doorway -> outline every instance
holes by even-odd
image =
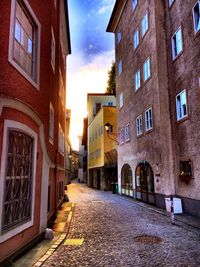
[[[152,169],[148,162],[144,161],[144,162],[138,164],[136,168],[135,177],[136,181],[136,199],[140,200],[147,203],[155,204],[155,199],[154,182],[154,178]]]

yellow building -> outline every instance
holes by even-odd
[[[115,96],[110,95],[106,98],[107,95],[103,95],[103,100],[102,95],[100,100],[96,94],[96,102],[93,97],[92,102],[88,103],[90,109],[88,109],[88,121],[90,122],[88,126],[88,185],[91,187],[104,190],[108,190],[111,189],[110,183],[117,181],[117,145],[116,112],[116,103]],[[105,129],[105,124],[111,124],[109,133]],[[99,108],[101,102],[101,108],[96,112],[94,112],[95,107]],[[89,116],[89,112],[93,112],[91,116]]]

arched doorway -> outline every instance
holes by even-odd
[[[154,182],[154,178],[152,169],[148,162],[144,161],[144,162],[138,164],[136,168],[135,176],[136,182],[136,199],[141,200],[141,201],[153,204],[155,204]]]
[[[133,196],[133,190],[132,177],[133,179],[132,175],[132,171],[131,167],[127,164],[126,164],[122,167],[121,174],[121,190],[122,194],[130,196]]]

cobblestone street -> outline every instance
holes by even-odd
[[[67,239],[79,239],[84,242],[79,244],[62,244],[48,260],[42,265],[46,267],[54,266],[58,267],[65,266],[82,267],[86,266],[99,267],[114,266],[112,267],[127,266],[195,266],[200,266],[200,233],[196,230],[184,228],[176,225],[172,225],[169,218],[150,209],[143,207],[128,199],[108,192],[104,192],[90,189],[86,186],[81,184],[71,184],[68,188],[68,194],[70,201],[75,201],[74,213]]]

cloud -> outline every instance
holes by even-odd
[[[107,11],[111,11],[113,9],[114,1],[115,0],[102,0],[98,10],[97,13],[98,15],[102,15],[106,13]]]

